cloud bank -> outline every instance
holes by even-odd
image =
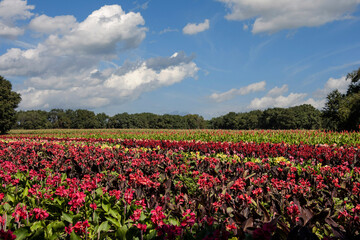
[[[29,29],[46,36],[45,40],[33,47],[26,49],[14,48],[8,49],[6,53],[0,56],[0,75],[27,77],[25,85],[20,91],[22,98],[20,105],[22,109],[71,108],[95,108],[113,104],[121,104],[137,98],[143,93],[180,82],[189,77],[195,77],[199,67],[193,62],[194,56],[188,56],[183,52],[177,52],[169,57],[158,57],[132,62],[126,61],[121,67],[114,67],[112,61],[118,58],[126,50],[136,49],[142,42],[146,36],[147,28],[143,26],[145,22],[140,13],[131,12],[125,13],[119,5],[106,5],[93,12],[83,21],[79,23],[72,15],[51,17],[42,14],[32,19],[29,24]],[[112,63],[112,67],[105,68],[100,66],[107,62]]]
[[[2,0],[0,3],[0,38],[8,38],[13,39],[23,34],[24,33],[24,29],[15,25],[17,20],[21,20],[28,19],[34,14],[29,11],[34,9],[34,6],[28,5],[26,0]]]
[[[243,87],[239,89],[232,89],[226,92],[220,93],[213,93],[213,94],[209,96],[209,98],[217,102],[221,102],[232,99],[237,96],[240,95],[246,95],[253,92],[264,91],[265,89],[266,83],[265,81],[261,81],[263,82],[254,83],[247,86]]]
[[[261,0],[252,1],[246,0],[217,0],[220,2],[224,3],[230,11],[230,13],[226,15],[226,19],[240,21],[248,19],[255,19],[252,27],[252,31],[254,34],[264,32],[271,33],[286,29],[294,29],[302,27],[316,27],[331,22],[350,18],[350,14],[355,10],[358,4],[360,4],[360,0],[281,0],[277,1]]]
[[[304,104],[312,104],[315,108],[320,109],[324,107],[326,102],[326,97],[332,90],[338,89],[341,93],[345,93],[351,81],[347,80],[345,76],[342,77],[337,79],[333,78],[328,79],[323,88],[318,90],[313,93],[314,97],[308,97],[308,94],[304,93],[292,93],[285,95],[288,91],[288,87],[286,84],[281,87],[275,87],[268,91],[268,92],[264,97],[260,98],[256,98],[252,100],[247,109],[264,109],[276,107],[286,108]]]

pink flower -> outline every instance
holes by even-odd
[[[164,225],[163,219],[167,218],[166,217],[163,213],[162,211],[162,207],[161,206],[157,206],[155,210],[151,210],[151,215],[152,213],[151,220],[155,225],[157,225],[161,227],[163,225]]]
[[[72,231],[74,231],[79,234],[84,233],[86,233],[86,228],[90,226],[88,222],[88,220],[83,221],[85,222],[78,222],[73,226],[70,225],[69,227],[65,227],[65,232],[69,234],[71,234]]]
[[[15,209],[14,213],[12,214],[12,217],[16,218],[15,219],[15,221],[19,222],[20,220],[20,218],[25,219],[27,218],[28,214],[27,209],[26,211],[26,206],[20,207],[20,204],[18,204]]]
[[[126,190],[124,194],[124,198],[126,202],[126,203],[130,205],[133,198],[133,195],[135,191],[129,188],[129,189]]]
[[[134,215],[130,216],[130,219],[134,221],[134,222],[139,220],[139,219],[141,215],[142,209],[136,209],[133,214]]]
[[[235,223],[233,223],[231,224],[226,225],[226,230],[229,231],[233,231],[233,230],[238,228],[236,227]]]
[[[16,234],[15,236],[11,230],[5,231],[2,229],[0,231],[0,239],[7,240],[15,240],[16,238]]]
[[[72,211],[84,205],[86,195],[82,192],[75,192],[77,193],[70,194],[71,199],[68,204],[72,206],[70,210]]]
[[[97,209],[97,207],[96,203],[91,203],[89,206],[95,210]]]
[[[137,228],[144,232],[146,231],[147,227],[147,225],[145,224],[137,223],[139,224],[134,224]]]
[[[113,190],[109,191],[109,193],[110,196],[115,196],[116,199],[119,200],[121,195],[121,191],[119,190]]]
[[[191,210],[189,209],[187,209],[186,212],[183,213],[183,219],[181,223],[181,226],[186,227],[186,226],[190,226],[190,227],[194,225],[196,220],[195,213],[191,212]]]
[[[35,215],[35,218],[38,220],[43,220],[45,219],[50,215],[46,212],[47,211],[39,208],[35,208],[31,211],[30,216]]]

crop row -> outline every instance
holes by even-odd
[[[354,147],[344,147],[296,144],[209,142],[190,141],[97,139],[78,138],[74,139],[36,138],[5,138],[0,143],[0,221],[1,227],[0,238],[7,233],[9,240],[13,233],[20,239],[30,238],[59,239],[164,239],[304,239],[325,239],[330,236],[351,239],[359,236],[360,220],[360,176],[359,149]]]
[[[328,132],[317,130],[316,131],[310,130],[165,130],[143,129],[95,129],[83,130],[70,129],[66,130],[62,129],[48,129],[46,130],[12,130],[11,133],[16,136],[22,135],[26,137],[35,136],[47,137],[92,138],[111,138],[134,139],[172,140],[180,141],[185,140],[191,141],[196,140],[208,142],[253,142],[260,143],[264,142],[279,143],[284,142],[290,144],[307,144],[311,145],[322,144],[345,146],[343,145],[354,146],[360,146],[360,132]]]

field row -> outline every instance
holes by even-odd
[[[218,239],[296,239],[298,235],[310,239],[327,239],[341,234],[353,237],[359,235],[360,191],[360,149],[353,147],[344,147],[297,144],[248,143],[144,140],[94,139],[82,138],[70,139],[7,137],[0,141],[0,212],[1,234],[14,234],[20,239],[42,238],[51,239]]]
[[[48,130],[12,130],[10,134],[14,136],[35,137],[51,137],[74,138],[88,138],[139,139],[144,139],[186,141],[196,140],[207,142],[254,142],[258,143],[269,142],[273,143],[304,144],[312,145],[321,144],[344,146],[360,146],[360,132],[333,132],[302,130],[177,130],[133,129],[91,129],[87,130],[71,129],[66,130],[62,129],[50,129]]]

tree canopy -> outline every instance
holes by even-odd
[[[21,100],[20,94],[16,93],[17,92],[12,91],[12,86],[11,82],[0,76],[0,134],[4,134],[11,129],[14,124],[16,120],[16,112],[15,110],[18,106]]]

